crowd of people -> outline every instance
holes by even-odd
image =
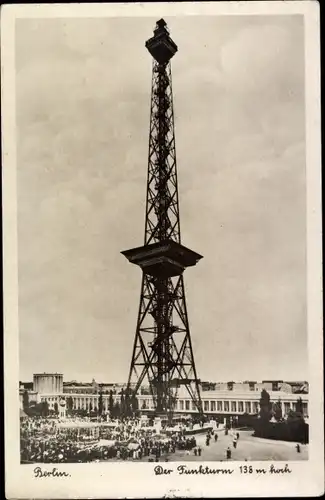
[[[148,462],[169,461],[170,456],[178,452],[178,456],[194,455],[203,459],[206,451],[211,442],[217,443],[223,433],[227,436],[224,456],[227,461],[235,458],[240,438],[238,430],[221,427],[210,428],[197,439],[194,434],[188,435],[183,427],[175,426],[175,432],[168,432],[168,428],[164,427],[159,431],[147,422],[144,426],[139,419],[114,420],[95,422],[90,422],[89,418],[77,418],[62,422],[56,418],[32,417],[21,421],[21,463],[76,463],[112,460],[150,461]],[[297,446],[297,453],[301,452],[299,444]],[[221,439],[223,445],[225,440]]]
[[[20,434],[21,438],[26,438],[32,435],[52,435],[56,434],[57,429],[56,428],[56,421],[55,419],[40,417],[33,417],[20,420]]]
[[[57,417],[27,416],[20,419],[21,463],[76,463],[112,460],[118,460],[147,461],[152,462],[174,460],[171,456],[175,454],[179,457],[190,455],[204,458],[212,440],[216,444],[221,436],[221,444],[216,447],[226,445],[224,451],[220,450],[226,460],[236,459],[240,435],[239,430],[214,422],[206,423],[187,420],[185,426],[183,421],[178,425],[168,426],[165,421],[159,428],[149,419],[137,418],[111,419],[101,418],[95,421],[91,421],[90,417],[70,417],[62,421]],[[301,453],[301,445],[297,443],[296,448],[297,453]],[[224,439],[221,434],[229,437]]]
[[[197,446],[195,437],[185,436],[184,432],[180,430],[174,433],[160,433],[151,426],[141,426],[138,419],[128,419],[122,422],[118,421],[91,423],[82,418],[65,425],[57,419],[51,418],[34,417],[26,419],[21,422],[21,463],[65,463],[99,461],[111,459],[122,460],[140,460],[157,461],[177,450],[191,450]]]

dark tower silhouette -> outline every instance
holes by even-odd
[[[172,418],[178,389],[181,385],[185,386],[192,401],[192,409],[202,415],[202,405],[193,354],[186,306],[183,275],[184,269],[195,264],[203,257],[181,244],[173,109],[171,70],[170,60],[177,51],[177,46],[170,37],[165,20],[161,19],[157,23],[153,37],[146,42],[146,47],[153,57],[151,109],[148,168],[144,246],[121,252],[130,262],[141,267],[143,273],[139,311],[127,389],[128,398],[135,395],[144,381],[148,381],[154,402],[156,415]]]

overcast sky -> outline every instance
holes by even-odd
[[[100,19],[23,19],[16,22],[17,145],[20,356],[20,379],[30,380],[34,372],[52,371],[63,372],[65,380],[127,381],[135,331],[142,273],[119,253],[123,250],[143,244],[151,75],[151,59],[143,44],[152,34],[156,18],[104,18]],[[301,379],[308,377],[306,315],[306,248],[303,20],[301,16],[251,16],[165,18],[179,50],[172,62],[182,239],[182,243],[205,256],[196,267],[185,271],[188,310],[198,375],[204,380]]]

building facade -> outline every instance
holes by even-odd
[[[308,419],[308,393],[300,393],[294,392],[291,385],[282,381],[278,382],[276,386],[272,380],[265,383],[249,382],[237,383],[233,382],[215,383],[215,390],[202,390],[201,395],[204,414],[214,416],[238,416],[245,413],[252,415],[259,413],[259,402],[262,390],[266,389],[269,394],[271,403],[280,402],[283,416],[287,415],[291,409],[295,411],[298,397],[302,399],[304,416]],[[57,403],[61,413],[61,408],[70,407],[74,410],[97,411],[100,394],[103,402],[103,411],[108,414],[110,403],[110,392],[112,393],[114,402],[119,402],[121,398],[121,390],[126,387],[121,384],[98,384],[94,380],[90,383],[79,383],[75,381],[64,384],[62,374],[35,374],[33,389],[28,391],[30,401],[32,396],[36,402],[47,401],[50,410],[54,409]],[[175,409],[175,414],[186,415],[197,413],[197,409],[184,389],[179,388]],[[154,404],[148,390],[137,396],[139,410],[148,414],[154,411]],[[20,387],[20,404],[22,409],[23,395],[26,388]],[[304,387],[309,385],[305,382]]]
[[[254,415],[259,413],[260,392],[256,391],[251,393],[244,391],[233,391],[221,390],[219,391],[205,391],[201,393],[201,397],[203,405],[203,410],[206,415],[216,416],[221,415],[237,416],[245,414]],[[288,393],[280,391],[268,391],[271,403],[281,402],[282,416],[287,416],[290,410],[295,411],[298,397],[297,394]],[[183,395],[179,395],[176,402],[175,412],[181,414],[186,414],[197,413],[194,405],[190,398]],[[139,409],[153,411],[153,400],[148,396],[139,396]],[[302,400],[304,415],[307,419],[308,415],[308,395],[302,394],[300,396]]]

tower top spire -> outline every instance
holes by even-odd
[[[149,39],[146,43],[146,47],[155,60],[160,64],[167,64],[173,56],[174,56],[178,49],[177,45],[173,41],[169,35],[167,24],[164,19],[161,19],[156,22],[156,26],[154,30],[154,36]]]
[[[161,18],[161,19],[156,22],[156,26],[155,31],[158,29],[166,29],[167,31],[167,24],[165,20]]]

